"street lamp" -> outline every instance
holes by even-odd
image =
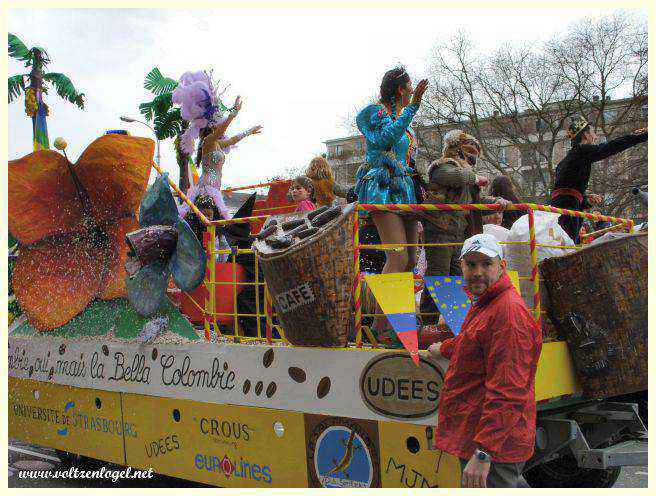
[[[120,120],[124,122],[130,123],[134,123],[134,122],[142,124],[149,128],[155,134],[157,149],[157,165],[161,167],[160,156],[160,142],[156,132],[150,125],[145,122],[130,117],[124,116],[120,116]]]

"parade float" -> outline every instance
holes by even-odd
[[[11,253],[12,318],[9,330],[9,437],[54,449],[71,461],[91,458],[223,487],[459,487],[461,474],[459,459],[433,448],[439,395],[449,361],[430,357],[425,350],[429,330],[417,327],[414,274],[365,274],[360,271],[361,250],[392,250],[400,247],[359,243],[360,214],[367,210],[450,211],[498,209],[497,205],[327,205],[311,212],[297,212],[286,196],[289,180],[257,184],[250,189],[269,188],[266,199],[249,198],[233,216],[208,219],[198,187],[182,191],[153,160],[155,142],[119,131],[94,139],[73,165],[65,154],[35,144],[35,152],[8,163],[9,231],[18,243]],[[633,233],[630,220],[526,204],[511,207],[526,212],[526,238],[516,242],[522,262],[511,275],[543,329],[543,347],[536,378],[536,450],[523,475],[532,486],[611,486],[623,465],[646,465],[646,431],[635,404],[611,400],[617,396],[646,390],[647,334],[646,235]],[[629,234],[590,247],[556,246],[564,256],[545,258],[546,243],[540,236],[543,214],[577,215],[610,221]],[[443,334],[457,334],[470,304],[459,278],[425,277],[423,282],[448,324]],[[172,114],[178,83],[152,70],[145,85],[158,96],[141,110]],[[376,302],[393,327],[400,345],[394,349],[382,347],[364,321],[376,311]],[[189,72],[180,79],[204,88],[212,112],[221,107],[206,76]],[[215,117],[199,106],[196,114],[182,115],[197,134]],[[158,178],[147,186],[154,168]]]
[[[41,150],[9,163],[9,229],[20,245],[13,273],[13,289],[22,312],[9,329],[9,433],[12,438],[73,454],[225,487],[459,487],[460,467],[457,458],[432,448],[440,389],[448,361],[433,359],[418,349],[412,274],[387,281],[359,274],[358,244],[358,211],[375,208],[452,210],[497,207],[465,205],[378,206],[350,204],[313,212],[279,214],[271,203],[235,219],[207,221],[205,239],[198,239],[178,215],[173,193],[188,201],[164,173],[147,189],[152,163],[154,143],[147,139],[110,133],[95,140],[73,165],[58,151]],[[646,235],[636,234],[544,261],[543,278],[550,297],[548,311],[542,310],[536,239],[532,236],[526,247],[533,260],[531,279],[536,319],[557,322],[545,337],[536,379],[536,399],[539,409],[536,452],[524,476],[533,485],[612,485],[622,464],[646,464],[645,429],[633,404],[610,401],[608,397],[646,389]],[[370,290],[401,335],[405,349],[382,349],[361,321],[364,286]],[[233,297],[232,327],[219,326],[219,299],[247,284],[263,286],[264,298],[255,290],[257,313],[241,316]],[[252,224],[254,247],[226,249],[232,259],[218,265],[215,238],[229,226]],[[204,319],[194,327],[176,305],[181,293],[188,296],[205,286],[204,300],[195,302]],[[251,254],[255,276],[251,283],[237,279],[237,256]],[[244,336],[239,317],[256,320],[256,334]],[[533,212],[552,208],[520,204],[533,224]],[[589,270],[605,269],[592,286]],[[568,285],[557,282],[564,271],[568,273]],[[607,218],[630,228],[628,219]],[[568,332],[567,318],[579,332]]]

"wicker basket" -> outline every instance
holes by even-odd
[[[544,260],[539,267],[550,299],[548,311],[559,332],[567,339],[580,382],[586,396],[593,398],[603,398],[647,389],[647,337],[648,327],[647,314],[648,294],[647,271],[647,234],[638,234],[619,238],[593,245],[573,254]]]
[[[322,226],[319,232],[294,244],[286,249],[274,250],[261,240],[253,243],[281,325],[289,342],[298,346],[346,347],[348,339],[348,330],[352,320],[352,290],[355,277],[353,231],[356,212],[354,203],[343,207],[341,215]],[[283,220],[289,220],[291,215],[280,216]],[[299,218],[305,214],[295,214]]]

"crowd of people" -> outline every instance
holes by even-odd
[[[382,78],[379,101],[364,108],[355,119],[366,144],[366,158],[356,175],[355,196],[360,203],[390,204],[401,203],[465,204],[470,203],[498,204],[501,211],[490,211],[486,216],[480,212],[456,212],[426,211],[413,213],[383,212],[372,213],[362,229],[361,238],[365,243],[408,244],[406,249],[386,252],[385,256],[365,251],[361,265],[364,270],[379,273],[399,272],[413,270],[417,260],[417,244],[419,222],[423,227],[427,275],[460,275],[459,246],[466,238],[478,233],[489,233],[501,242],[505,241],[513,224],[525,212],[506,209],[512,203],[522,203],[509,177],[502,174],[491,179],[476,171],[482,151],[480,143],[475,137],[457,129],[448,132],[443,139],[442,156],[422,171],[415,165],[416,141],[411,125],[413,117],[419,110],[427,84],[426,80],[420,81],[414,89],[409,75],[402,66],[387,72]],[[601,202],[601,196],[587,192],[592,164],[647,140],[647,130],[641,129],[629,135],[599,144],[592,125],[582,117],[573,118],[566,133],[573,146],[557,166],[551,202],[552,206],[576,210],[587,210]],[[561,215],[558,222],[574,243],[578,244],[586,230],[581,217]],[[430,295],[425,291],[421,299],[421,319],[424,324],[436,324],[439,313]],[[374,333],[383,337],[389,331],[386,319],[380,316],[373,324]],[[593,229],[600,229],[608,225],[599,222]]]
[[[408,245],[403,249],[361,250],[360,268],[365,273],[388,273],[412,271],[429,276],[447,275],[460,276],[459,247],[466,238],[477,233],[487,233],[504,243],[514,222],[525,212],[506,209],[510,204],[522,202],[509,176],[501,175],[491,178],[477,171],[483,148],[475,137],[455,128],[444,136],[441,157],[426,167],[416,165],[417,143],[411,124],[422,103],[428,82],[422,79],[414,88],[408,72],[401,66],[386,72],[381,81],[379,101],[368,105],[357,114],[356,122],[366,144],[365,163],[357,170],[355,186],[349,189],[335,181],[331,168],[324,156],[312,158],[304,175],[294,178],[288,195],[297,205],[297,211],[302,212],[338,202],[359,202],[365,204],[454,204],[481,203],[498,204],[500,210],[484,212],[455,212],[429,211],[404,213],[388,211],[362,213],[360,240],[365,244]],[[194,138],[199,137],[196,162],[203,166],[200,182],[186,193],[200,205],[209,219],[230,218],[220,190],[223,166],[228,152],[245,137],[258,134],[262,128],[257,126],[229,138],[225,133],[243,106],[239,96],[227,114],[208,76],[203,73],[186,73],[181,79],[173,99],[182,106],[182,113],[191,123],[181,144],[185,152],[192,154]],[[587,192],[592,163],[618,153],[647,139],[645,129],[598,145],[593,127],[582,116],[573,119],[567,131],[572,148],[557,166],[551,200],[553,206],[576,210],[587,210],[600,203],[601,197]],[[558,222],[574,243],[578,244],[586,233],[607,227],[603,221],[585,224],[582,218],[563,215]],[[418,308],[422,325],[436,325],[439,321],[439,312],[428,292],[424,291]],[[375,336],[393,346],[401,346],[394,340],[395,334],[384,316],[378,316],[371,325]],[[202,230],[202,224],[183,202],[179,212],[197,230]],[[224,234],[217,236],[217,248],[225,249],[229,247]],[[418,248],[420,233],[424,247]],[[199,84],[203,86],[203,92],[196,91]],[[378,307],[374,313],[383,314]]]
[[[358,112],[356,122],[366,144],[365,163],[357,170],[355,186],[349,189],[335,181],[330,165],[324,156],[312,158],[304,175],[294,178],[288,195],[297,205],[297,211],[302,212],[338,202],[358,202],[364,204],[448,204],[486,203],[499,205],[499,210],[484,212],[445,212],[439,211],[405,212],[380,211],[362,214],[360,241],[365,244],[406,245],[403,249],[361,250],[360,268],[365,273],[388,273],[412,271],[431,276],[460,276],[459,247],[466,238],[477,233],[488,233],[503,243],[516,220],[525,213],[520,210],[507,210],[508,205],[522,202],[508,176],[501,175],[491,178],[477,171],[482,153],[482,146],[475,137],[457,129],[449,131],[443,138],[441,157],[427,166],[417,166],[417,141],[411,124],[421,105],[428,82],[422,79],[414,88],[409,74],[402,66],[384,73],[380,86],[380,99]],[[192,153],[195,139],[200,137],[196,152],[196,162],[202,165],[201,180],[187,191],[187,196],[198,204],[209,219],[230,218],[221,191],[222,170],[228,152],[245,137],[261,133],[260,125],[229,137],[226,132],[243,105],[238,96],[230,110],[223,105],[207,73],[197,72],[184,74],[173,96],[174,102],[180,104],[182,114],[190,123],[181,140],[181,148],[188,154]],[[576,210],[588,210],[601,202],[601,196],[587,192],[592,164],[647,140],[647,130],[638,130],[632,134],[599,144],[593,126],[581,116],[572,119],[566,133],[573,146],[556,168],[551,200],[553,206]],[[608,227],[605,222],[585,223],[583,218],[562,215],[558,222],[574,243],[578,244],[586,233]],[[422,325],[436,325],[439,321],[439,312],[429,294],[423,291],[419,308]],[[373,322],[372,331],[383,340],[394,335],[385,317],[379,316]],[[203,226],[185,202],[180,204],[180,214],[200,233]],[[217,238],[217,249],[230,248],[222,232]],[[418,248],[420,233],[425,248]]]

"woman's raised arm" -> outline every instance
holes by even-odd
[[[226,139],[222,139],[217,141],[217,142],[221,148],[225,148],[229,146],[233,146],[247,136],[255,134],[259,134],[261,132],[262,126],[258,125],[253,127],[248,130],[238,134]]]
[[[224,136],[229,126],[240,111],[242,106],[242,102],[240,96],[237,96],[234,106],[233,110],[229,113],[225,120],[213,128],[212,133],[207,137],[212,141],[220,138]]]

